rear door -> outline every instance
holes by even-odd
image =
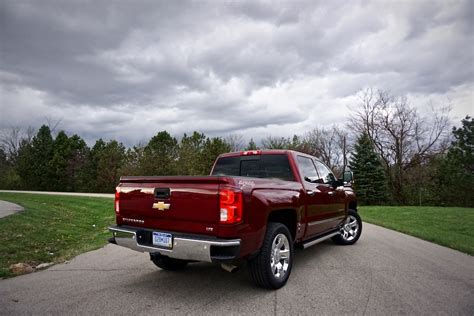
[[[335,212],[334,197],[334,193],[332,188],[329,184],[325,183],[317,169],[315,163],[317,160],[307,156],[297,155],[297,163],[299,168],[300,174],[306,193],[305,201],[306,207],[306,216],[305,220],[306,224],[306,239],[323,233],[332,229],[340,222],[339,215]]]
[[[310,237],[322,233],[327,230],[329,226],[327,222],[330,218],[329,201],[329,197],[324,187],[321,188],[320,184],[313,182],[320,178],[319,177],[316,168],[312,159],[305,156],[298,155],[296,160],[297,160],[298,167],[300,174],[306,193],[305,197],[306,213],[305,219],[306,227],[306,232],[305,237]]]

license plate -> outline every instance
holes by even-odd
[[[166,233],[157,232],[153,232],[153,245],[162,247],[171,248],[172,248],[172,234]]]

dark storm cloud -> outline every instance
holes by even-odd
[[[361,73],[380,74],[396,73],[401,80],[388,82],[384,88],[395,90],[399,93],[415,92],[422,93],[443,93],[448,91],[454,86],[473,81],[474,76],[473,49],[474,38],[473,17],[474,3],[470,1],[460,2],[416,2],[409,8],[392,8],[394,12],[402,13],[407,19],[394,21],[387,18],[387,34],[393,37],[378,37],[379,45],[370,45],[368,53],[365,57],[361,49],[358,54],[350,53],[341,66],[341,70],[357,74]],[[363,57],[355,60],[354,57]],[[371,50],[375,50],[375,54]]]
[[[105,1],[98,5],[94,2],[86,3],[82,2],[70,3],[55,2],[51,3],[23,2],[17,3],[12,1],[4,3],[2,38],[2,70],[20,76],[25,85],[47,92],[74,104],[78,103],[103,105],[107,106],[112,103],[134,101],[152,88],[148,86],[140,85],[134,86],[117,78],[116,71],[97,61],[96,56],[100,52],[117,48],[120,44],[135,27],[140,27],[140,15],[138,7],[122,5],[111,9],[104,7]],[[157,87],[163,86],[159,81]]]
[[[38,127],[47,118],[61,119],[61,128],[82,135],[90,141],[98,137],[115,138],[130,144],[146,139],[163,128],[177,134],[198,130],[214,136],[237,132],[256,139],[270,134],[287,135],[304,132],[308,128],[342,122],[347,115],[347,106],[356,101],[356,93],[367,86],[385,88],[397,93],[413,95],[427,104],[433,96],[458,101],[456,114],[472,111],[472,98],[466,97],[473,88],[473,1],[362,2],[328,1],[302,1],[292,2],[252,1],[221,2],[213,1],[21,1],[5,0],[0,3],[0,102],[1,112],[0,129],[13,125]]]

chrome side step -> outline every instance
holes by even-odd
[[[335,231],[335,232],[323,236],[309,241],[307,242],[303,242],[301,245],[303,248],[304,249],[308,248],[314,245],[326,240],[335,236],[339,234],[339,231]]]

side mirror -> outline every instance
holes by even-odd
[[[334,189],[336,188],[344,185],[343,179],[337,179],[339,180],[334,180],[332,184],[332,185]]]
[[[353,175],[352,171],[344,171],[343,175],[343,179],[344,185],[350,185],[352,183],[353,179]]]
[[[315,177],[306,177],[305,175],[304,180],[311,183],[324,183],[322,179]]]

